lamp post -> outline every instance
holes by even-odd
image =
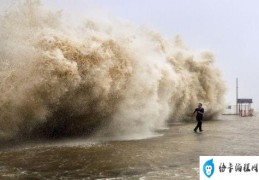
[[[236,78],[236,113],[238,116],[238,78]]]

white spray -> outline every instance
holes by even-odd
[[[218,69],[213,66],[214,58],[210,52],[195,53],[186,48],[178,36],[174,43],[149,29],[137,28],[127,23],[110,20],[105,23],[88,18],[78,26],[70,25],[70,21],[65,21],[60,12],[44,11],[36,1],[25,1],[27,2],[1,16],[0,27],[0,139],[14,138],[20,136],[40,136],[47,137],[81,135],[101,131],[113,137],[146,137],[152,135],[155,130],[166,126],[166,121],[189,120],[191,112],[198,102],[203,102],[207,118],[211,118],[221,111],[225,87]]]

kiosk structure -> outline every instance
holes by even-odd
[[[251,99],[237,99],[237,104],[238,114],[242,117],[253,116],[253,109],[251,107],[252,102],[253,104],[253,100]]]

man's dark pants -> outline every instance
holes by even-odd
[[[200,132],[201,130],[202,132],[202,119],[195,119],[197,120],[197,124],[194,130],[195,131],[197,131],[198,127]]]

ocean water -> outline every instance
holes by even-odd
[[[155,131],[162,128],[167,128],[167,121],[190,121],[193,109],[201,101],[206,109],[206,117],[209,119],[220,113],[224,104],[225,85],[219,69],[214,66],[215,59],[213,53],[204,50],[192,51],[182,42],[180,37],[176,36],[175,40],[169,39],[150,29],[141,26],[137,27],[126,21],[107,16],[102,18],[97,14],[93,17],[74,17],[77,21],[72,21],[59,11],[51,10],[47,7],[41,6],[38,0],[23,0],[13,4],[0,16],[0,134],[0,140],[6,141],[23,138],[56,138],[86,136],[94,134],[115,139],[139,139],[156,136]]]
[[[219,69],[214,66],[215,57],[209,50],[192,51],[183,43],[179,35],[173,41],[146,27],[137,27],[127,21],[108,16],[74,17],[74,21],[62,14],[62,11],[56,11],[41,4],[39,0],[21,0],[13,3],[0,16],[0,164],[0,179],[100,179],[104,178],[115,179],[198,179],[198,159],[200,155],[255,154],[258,148],[256,143],[257,123],[256,118],[241,118],[225,116],[215,120],[224,107],[225,84]],[[202,102],[206,113],[203,133],[193,133],[195,121],[191,115],[198,102]]]

